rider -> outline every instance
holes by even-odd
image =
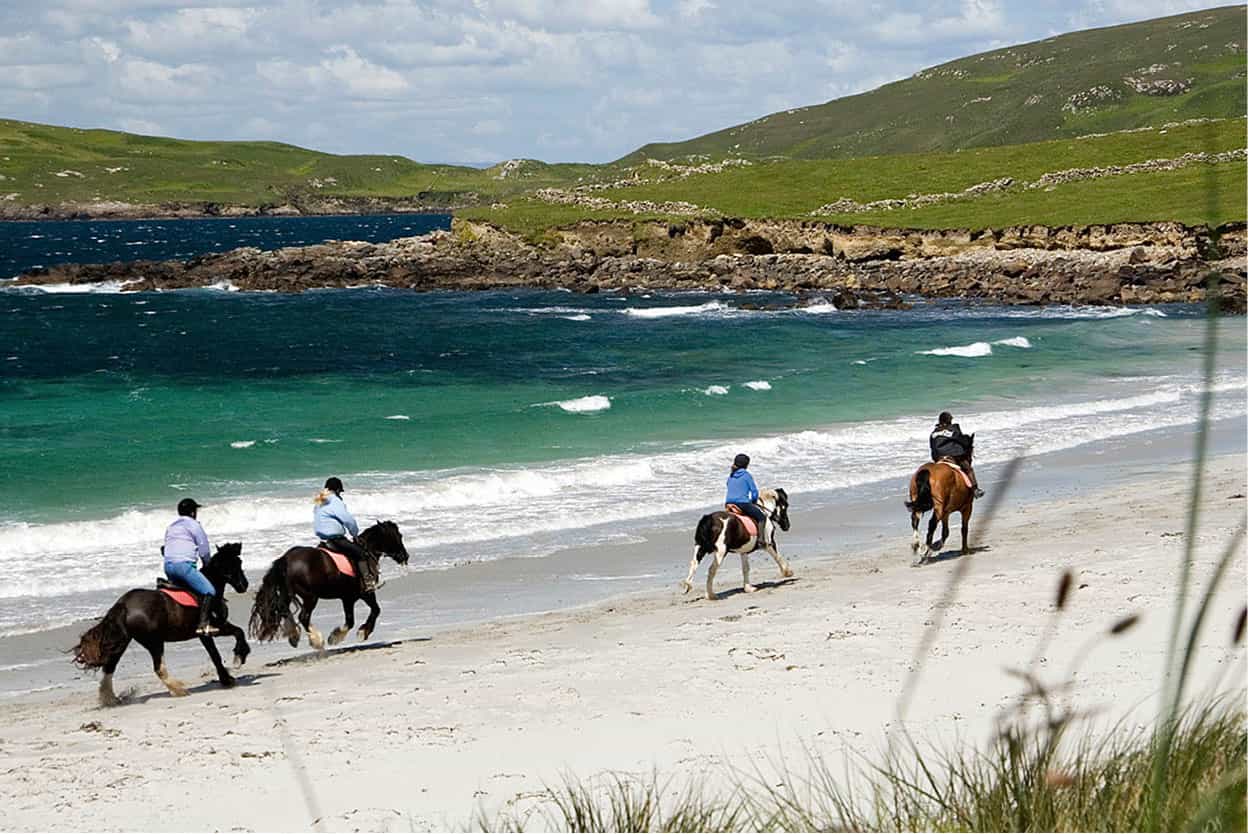
[[[177,505],[178,518],[168,526],[162,551],[164,559],[164,570],[169,579],[190,589],[198,597],[199,617],[196,634],[208,636],[218,633],[209,621],[216,601],[216,590],[212,584],[197,568],[196,563],[201,558],[206,565],[210,557],[210,545],[205,532],[197,520],[197,510],[202,506],[190,498],[183,498]]]
[[[367,552],[347,536],[348,531],[352,537],[359,536],[358,524],[347,508],[341,497],[344,490],[342,481],[336,477],[330,477],[316,498],[314,512],[314,531],[323,544],[330,549],[346,556],[353,562],[360,577],[363,593],[373,592],[377,586],[376,565]]]
[[[748,455],[742,453],[735,456],[732,466],[732,470],[727,480],[727,492],[725,500],[726,507],[730,509],[734,506],[757,523],[760,536],[767,516],[765,510],[756,503],[759,496],[758,488],[748,470],[750,459]]]
[[[953,421],[953,417],[950,412],[944,411],[938,417],[938,421],[929,438],[932,461],[939,461],[943,458],[951,459],[963,469],[969,478],[976,498],[983,498],[984,492],[979,487],[969,457],[971,441],[970,437],[962,432],[959,425]]]

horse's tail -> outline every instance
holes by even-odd
[[[713,514],[706,514],[700,520],[697,526],[694,539],[697,546],[696,557],[698,563],[706,555],[714,551],[716,534],[714,529],[715,519]]]
[[[291,600],[287,581],[287,557],[283,556],[273,562],[256,594],[249,624],[249,632],[256,639],[262,641],[273,640],[284,620],[289,617]]]
[[[914,478],[916,496],[914,500],[905,502],[906,508],[912,512],[919,513],[925,513],[935,508],[931,489],[930,472],[926,467],[919,469]]]
[[[116,602],[98,623],[82,635],[77,645],[72,648],[73,662],[82,669],[97,669],[106,665],[111,659],[120,655],[131,640],[125,626],[126,612],[125,597]]]

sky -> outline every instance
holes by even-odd
[[[954,58],[1079,29],[1144,19],[1217,5],[1177,0],[1048,1],[954,0],[884,3],[865,0],[217,0],[1,0],[0,5],[0,117],[195,139],[272,139],[337,153],[395,153],[426,162],[491,163],[516,157],[604,163],[649,142],[685,139],[781,110],[862,92]]]

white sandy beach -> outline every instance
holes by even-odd
[[[802,744],[837,761],[847,748],[868,754],[881,748],[918,643],[958,560],[910,568],[909,531],[900,518],[886,549],[831,561],[798,563],[796,579],[780,583],[770,558],[754,556],[755,595],[740,594],[740,559],[731,555],[718,575],[719,603],[701,600],[702,567],[689,597],[678,594],[687,552],[672,554],[670,591],[640,593],[584,608],[499,621],[317,658],[302,647],[285,662],[244,670],[238,688],[223,691],[208,675],[208,664],[172,670],[194,687],[191,698],[173,699],[146,670],[147,656],[136,646],[123,663],[122,681],[137,688],[127,706],[101,710],[88,690],[31,696],[5,704],[0,719],[0,828],[7,830],[415,830],[468,828],[478,808],[489,815],[571,772],[585,778],[609,769],[680,777],[727,759],[740,765],[789,751],[799,763]],[[1067,567],[1077,572],[1076,592],[1038,669],[1054,683],[1088,639],[1131,612],[1144,615],[1138,628],[1093,648],[1069,703],[1145,724],[1153,714],[1181,553],[1190,466],[1167,466],[1127,486],[1045,505],[1006,505],[986,531],[980,514],[972,525],[974,556],[928,659],[906,723],[919,738],[984,742],[999,711],[1020,689],[1003,669],[1026,665],[1048,620],[1058,576]],[[1194,568],[1198,590],[1245,512],[1245,457],[1236,453],[1216,459],[1207,479]],[[1197,670],[1201,682],[1222,675],[1227,689],[1244,686],[1243,651],[1227,654],[1232,622],[1245,602],[1245,561],[1240,553],[1212,609]],[[305,802],[298,775],[304,773],[313,804]]]

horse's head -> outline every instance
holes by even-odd
[[[238,542],[231,542],[218,547],[215,553],[205,568],[205,572],[211,571],[240,593],[246,592],[249,584],[242,565],[241,556],[242,544]]]
[[[377,522],[361,534],[360,539],[369,550],[390,557],[399,564],[406,564],[409,559],[400,530],[395,522],[387,520]]]
[[[789,504],[787,494],[782,488],[760,490],[759,502],[768,512],[773,521],[779,525],[782,531],[790,531],[790,521],[788,515],[788,508]]]

